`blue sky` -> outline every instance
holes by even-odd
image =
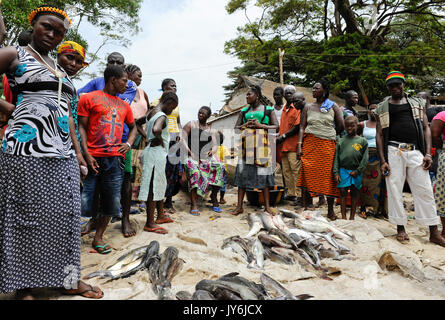
[[[236,28],[246,23],[245,13],[237,13],[229,16],[225,10],[226,0],[145,0],[142,7],[140,17],[140,25],[143,31],[131,39],[132,44],[127,48],[110,45],[103,48],[99,54],[103,57],[114,51],[119,51],[124,55],[126,62],[138,65],[142,69],[143,77],[141,86],[148,94],[150,101],[157,99],[161,94],[159,90],[162,80],[167,77],[175,79],[177,83],[181,121],[183,125],[188,121],[196,119],[199,107],[206,105],[211,105],[212,111],[216,112],[223,106],[224,94],[223,86],[231,83],[226,74],[240,63],[237,59],[223,53],[225,41],[235,38],[237,32]],[[90,45],[90,50],[94,51],[100,44],[97,40],[97,32],[85,23],[81,28],[80,32],[85,35]],[[75,82],[78,88],[87,82],[86,80]],[[94,64],[89,68],[96,69],[98,64]]]

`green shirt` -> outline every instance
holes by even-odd
[[[245,112],[245,114],[243,119],[243,123],[245,123],[249,120],[257,119],[259,123],[262,123],[267,125],[270,123],[270,119],[268,115],[266,115],[271,113],[274,109],[273,107],[265,106],[264,111],[263,110],[257,111],[249,111],[250,107],[249,106],[244,108],[240,111]],[[270,110],[268,111],[270,112],[265,114],[265,110]],[[261,120],[264,118],[264,119],[263,123]]]
[[[363,172],[366,167],[368,163],[368,143],[365,137],[359,136],[351,137],[347,135],[342,138],[340,138],[337,144],[335,157],[334,162],[333,171],[335,175],[339,174],[340,167],[349,170],[353,170],[359,173]]]

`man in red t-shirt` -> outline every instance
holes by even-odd
[[[296,93],[294,86],[286,86],[285,93],[287,102],[283,109],[281,117],[279,136],[276,142],[281,144],[281,153],[282,169],[287,189],[287,195],[289,200],[297,200],[297,196],[301,198],[301,192],[297,188],[297,184],[301,163],[301,161],[297,159],[297,152],[298,134],[300,126],[301,106],[303,106],[305,99],[303,93]],[[290,94],[286,97],[286,93]]]
[[[127,75],[122,66],[112,65],[106,68],[104,75],[106,85],[104,89],[82,95],[78,104],[78,112],[79,132],[81,136],[81,142],[84,155],[89,167],[89,172],[84,181],[84,186],[82,192],[82,216],[91,217],[93,213],[93,202],[95,189],[98,188],[102,200],[102,215],[97,219],[96,228],[96,234],[92,244],[97,251],[103,254],[111,252],[111,247],[103,241],[102,237],[111,218],[119,216],[120,206],[121,189],[125,164],[124,159],[124,154],[129,151],[135,139],[137,131],[134,121],[133,114],[129,104],[117,97],[118,94],[123,94],[127,89]],[[130,130],[128,140],[123,144],[121,140],[125,122]]]

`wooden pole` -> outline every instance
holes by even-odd
[[[280,76],[280,84],[282,85],[284,84],[283,71],[283,58],[285,51],[286,50],[281,50],[281,48],[278,49],[279,55],[279,60]]]

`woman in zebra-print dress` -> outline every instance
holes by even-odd
[[[78,294],[90,298],[101,298],[104,294],[99,288],[90,286],[80,280],[80,179],[79,164],[86,166],[77,141],[70,109],[70,100],[74,91],[74,87],[70,79],[56,63],[49,58],[48,53],[57,47],[65,35],[69,21],[65,13],[61,10],[43,6],[31,13],[30,21],[33,28],[32,41],[28,47],[11,47],[0,49],[0,73],[6,73],[14,98],[15,108],[11,115],[2,143],[2,151],[0,155],[0,293],[7,293],[17,291],[18,298],[33,299],[31,288],[65,288],[62,292],[66,294]]]

